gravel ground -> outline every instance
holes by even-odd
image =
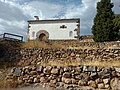
[[[40,87],[42,88],[38,87],[34,87],[36,88],[30,87],[22,87],[24,88],[20,88],[10,89],[11,88],[5,89],[0,89],[1,90],[54,90],[50,88],[44,88]]]
[[[1,89],[0,90],[55,90],[47,85],[38,84],[34,84],[32,85],[28,85],[18,86],[17,88],[13,88]]]
[[[0,89],[3,90],[53,90],[51,89],[38,88],[20,88],[18,89]]]

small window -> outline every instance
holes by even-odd
[[[32,37],[35,37],[35,32],[33,30],[32,35]]]
[[[71,37],[73,36],[73,32],[71,30],[69,33],[70,38]]]
[[[59,27],[63,29],[67,28],[67,26],[63,25]]]

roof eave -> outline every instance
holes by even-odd
[[[66,21],[70,20],[68,21],[72,20],[70,21],[75,20],[80,20],[80,18],[75,18],[71,19],[59,19],[47,20],[30,20],[26,22],[41,22],[54,21]]]

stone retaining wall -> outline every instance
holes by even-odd
[[[26,66],[24,67],[17,67],[12,69],[10,74],[5,79],[11,83],[12,83],[13,79],[15,81],[16,79],[16,83],[19,85],[26,84],[33,84],[37,83],[42,84],[47,84],[52,87],[56,88],[60,88],[56,90],[96,90],[97,87],[99,90],[103,89],[112,90],[120,90],[120,68],[108,67],[103,67],[85,66],[70,66],[66,67],[52,66]],[[81,89],[81,86],[88,86],[87,89]],[[61,88],[63,89],[60,89]]]
[[[120,42],[103,42],[99,43],[93,42],[83,42],[72,40],[68,41],[65,40],[61,41],[50,41],[50,43],[57,43],[58,46],[60,44],[66,46],[66,48],[62,49],[57,49],[53,47],[51,50],[48,46],[49,49],[31,48],[33,49],[23,49],[19,48],[20,45],[16,43],[10,42],[5,42],[7,43],[0,45],[3,47],[0,47],[0,65],[6,65],[12,66],[17,64],[22,65],[28,65],[40,63],[46,61],[58,60],[62,61],[69,60],[67,61],[74,60],[81,61],[85,61],[90,60],[88,61],[95,60],[105,61],[116,60],[120,60]],[[16,48],[17,46],[17,50]]]
[[[80,61],[105,61],[120,60],[120,49],[23,49],[19,51],[20,53],[20,55],[15,55],[18,56],[22,56],[18,59],[20,59],[19,65],[37,65],[38,63],[52,61],[58,60],[58,62],[61,61],[75,61],[75,60],[79,62]],[[18,53],[18,50],[17,51]]]

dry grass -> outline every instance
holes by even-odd
[[[52,43],[48,42],[41,42],[37,40],[33,41],[30,41],[26,42],[21,45],[21,48],[65,48],[65,46],[57,43],[56,42]]]
[[[82,62],[78,61],[66,61],[54,60],[56,61],[51,61],[40,63],[40,65],[46,66],[50,65],[51,66],[64,66],[62,67],[71,66],[76,66],[80,65],[85,66],[83,65],[88,66],[93,66],[106,67],[120,67],[120,61],[113,61],[115,60],[111,61],[80,61]]]
[[[6,88],[7,89],[12,88],[16,88],[18,86],[18,82],[17,81],[13,81],[11,78],[11,81],[8,81],[4,80],[2,84],[2,81],[0,85],[4,85],[1,87],[0,88]]]
[[[10,73],[11,69],[10,67],[2,66],[0,66],[0,73],[1,71],[0,76],[0,90],[3,88],[5,88],[8,90],[10,89],[7,89],[8,88],[15,88],[17,86],[17,82],[15,81],[17,81],[15,77],[14,80],[11,80],[11,79],[8,81],[6,81],[6,76]]]
[[[47,42],[36,40],[32,41],[28,41],[22,44],[18,44],[22,47],[20,48],[29,48],[27,49],[32,48],[58,48],[62,49],[60,48],[65,49],[101,49],[99,48],[101,47],[97,47],[92,45],[91,46],[83,45],[76,46],[75,43],[71,42],[66,43],[68,42],[64,43],[60,42],[53,42],[49,41]],[[100,48],[110,49],[118,49],[120,48],[112,45],[111,46],[105,45],[103,45],[105,46],[103,47]],[[76,43],[78,43],[77,40]]]
[[[84,46],[74,47],[73,48],[72,43],[68,43],[68,45],[62,43],[52,42],[47,42],[36,40],[32,41],[28,41],[22,44],[21,47],[22,48],[29,48],[27,49],[34,48],[45,48],[43,49],[50,48],[54,48],[67,49],[91,49],[91,47]],[[92,47],[92,49],[96,49],[96,47]]]

